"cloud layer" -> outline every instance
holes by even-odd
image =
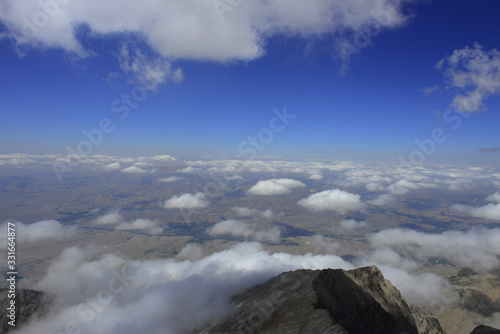
[[[432,257],[442,257],[449,259],[457,265],[467,266],[482,271],[488,271],[500,267],[500,262],[499,258],[500,254],[500,229],[474,229],[466,232],[458,231],[447,231],[441,234],[431,234],[403,229],[394,229],[386,230],[373,234],[370,238],[371,245],[376,248],[391,247],[395,247],[405,253],[408,257],[412,257],[420,259],[426,259]]]

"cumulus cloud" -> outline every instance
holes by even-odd
[[[471,267],[477,270],[483,271],[487,271],[500,267],[500,262],[499,258],[500,252],[500,229],[473,229],[465,232],[459,231],[447,231],[440,234],[431,234],[403,229],[391,229],[378,232],[370,236],[370,244],[377,249],[386,247],[397,248],[397,250],[405,252],[409,255],[421,259],[426,259],[432,257],[444,257],[459,265]]]
[[[167,183],[174,182],[178,181],[182,179],[183,178],[175,176],[171,176],[169,177],[165,177],[158,179],[159,182],[163,182]]]
[[[130,47],[123,45],[120,54],[120,65],[125,74],[127,74],[129,78],[129,82],[136,85],[139,85],[145,89],[152,90],[156,90],[160,84],[164,83],[168,78],[177,83],[183,80],[183,74],[181,68],[173,69],[170,63],[165,59],[161,57],[152,58],[150,57],[146,57],[140,50],[136,48],[132,51],[129,50]]]
[[[318,234],[315,234],[315,235],[311,237],[308,243],[310,247],[314,249],[315,252],[331,254],[334,254],[336,250],[340,247],[339,243],[332,241],[332,239],[327,238],[322,235]]]
[[[467,214],[477,218],[481,218],[495,220],[500,220],[500,203],[496,204],[488,204],[484,206],[480,207],[474,207],[466,205],[456,204],[451,207],[451,210],[456,212],[461,213]]]
[[[121,167],[120,163],[116,162],[109,164],[101,167],[101,169],[106,170],[116,170],[121,168]]]
[[[392,284],[400,290],[404,298],[414,305],[423,307],[426,306],[430,306],[438,309],[448,303],[455,301],[457,298],[456,294],[452,291],[445,279],[432,273],[425,273],[417,275],[412,275],[405,270],[386,265],[379,264],[378,265],[386,279],[390,280]]]
[[[92,32],[92,36],[121,36],[121,34],[133,34],[139,37],[165,59],[195,59],[220,61],[239,60],[251,60],[263,55],[266,38],[275,34],[288,34],[298,36],[320,36],[326,34],[340,33],[347,29],[357,30],[364,26],[377,24],[383,27],[398,27],[407,19],[400,9],[400,1],[379,0],[373,1],[364,0],[347,2],[339,0],[308,3],[298,0],[293,0],[286,2],[276,0],[270,1],[259,0],[221,6],[212,1],[179,2],[172,0],[158,2],[150,1],[138,3],[134,1],[122,1],[118,7],[112,0],[57,4],[54,8],[47,9],[50,15],[46,14],[37,0],[27,0],[21,4],[15,1],[9,1],[2,4],[0,19],[7,29],[5,36],[14,39],[19,46],[58,48],[84,56],[96,51],[85,49],[77,36],[79,26],[85,26]],[[111,12],[108,8],[117,8]]]
[[[487,197],[486,200],[488,201],[500,203],[500,193],[498,192],[496,192],[496,193]]]
[[[101,216],[91,222],[92,224],[103,225],[115,225],[114,228],[116,230],[132,230],[143,231],[149,234],[155,235],[163,232],[163,228],[160,226],[160,221],[141,218],[135,219],[127,222],[117,209]]]
[[[420,187],[416,184],[412,182],[405,180],[399,180],[394,184],[389,186],[387,190],[391,193],[395,195],[402,195],[406,194],[411,191],[409,190],[417,189]]]
[[[55,220],[46,220],[28,224],[18,222],[14,222],[16,231],[16,238],[19,243],[24,244],[41,241],[55,240],[59,240],[72,237],[77,233],[77,228],[74,226],[65,226]],[[1,229],[1,235],[0,246],[3,250],[7,248],[7,222],[5,222],[0,225]]]
[[[304,199],[300,200],[297,204],[312,211],[335,211],[341,214],[344,214],[349,211],[364,209],[364,205],[360,199],[360,196],[337,189],[332,190],[327,190],[313,194]]]
[[[200,244],[190,243],[186,245],[182,249],[177,256],[177,258],[181,260],[185,260],[196,261],[202,259],[204,256],[204,252],[203,248]]]
[[[454,88],[461,92],[454,97],[452,104],[459,112],[476,112],[486,109],[483,102],[489,95],[500,94],[500,52],[495,49],[485,52],[477,42],[472,48],[468,46],[462,49],[455,50],[452,55],[444,58],[438,63],[437,68],[442,69],[449,80],[449,87]]]
[[[129,167],[122,169],[121,172],[126,173],[134,174],[138,174],[153,173],[157,171],[154,169],[150,169],[150,170],[138,167],[139,166],[129,166]]]
[[[160,221],[140,218],[127,222],[123,222],[119,224],[115,227],[115,230],[137,230],[144,231],[150,234],[159,234],[163,232],[163,228],[159,226],[159,222]]]
[[[397,198],[393,195],[386,194],[382,194],[378,196],[375,199],[367,201],[368,205],[369,204],[380,206],[386,205],[386,204],[394,202],[396,199]]]
[[[343,220],[333,229],[340,231],[348,231],[357,230],[367,226],[367,223],[363,221],[359,222],[355,220],[351,219],[347,220]]]
[[[382,264],[390,266],[396,268],[400,268],[406,271],[417,269],[419,266],[417,263],[411,260],[404,258],[398,253],[389,247],[384,247],[376,249],[370,254],[367,257],[368,260],[378,264]]]
[[[109,225],[118,223],[123,221],[123,217],[122,216],[119,212],[119,210],[115,210],[101,216],[91,222],[94,224],[101,225]]]
[[[168,200],[164,203],[163,207],[167,209],[175,208],[182,209],[198,209],[207,207],[210,204],[204,193],[199,192],[195,194],[185,193],[187,194],[179,195],[174,196]]]
[[[259,229],[253,224],[236,220],[226,220],[216,224],[207,230],[207,233],[211,235],[222,235],[226,234],[235,236],[244,237],[244,238],[275,243],[279,243],[281,234],[281,231],[275,226],[269,229]]]
[[[233,210],[235,213],[237,217],[254,217],[263,219],[272,220],[274,216],[273,212],[269,209],[265,210],[261,210],[253,208],[239,207],[232,207],[231,210]]]
[[[291,189],[305,187],[305,184],[299,181],[291,179],[271,179],[269,180],[263,180],[259,181],[247,191],[248,194],[253,195],[281,195],[291,193]]]

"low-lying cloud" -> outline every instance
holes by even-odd
[[[232,207],[231,209],[234,211],[236,216],[239,217],[250,217],[260,219],[272,220],[274,217],[273,211],[269,209],[265,210],[261,210],[253,208],[239,207]]]
[[[481,218],[495,220],[500,220],[500,204],[488,204],[484,206],[478,207],[474,207],[466,205],[456,204],[451,207],[452,211],[469,215],[477,218]]]
[[[19,243],[24,244],[41,241],[58,240],[69,238],[74,236],[77,232],[77,226],[66,226],[55,220],[45,220],[29,224],[18,222],[11,222],[16,226],[10,226],[16,230],[16,239]],[[7,249],[7,226],[8,222],[5,222],[0,225],[1,231],[1,235],[0,246],[2,251]]]
[[[158,220],[154,220],[141,218],[135,219],[127,222],[123,216],[121,215],[119,210],[114,210],[101,216],[91,222],[91,224],[102,225],[115,225],[114,228],[116,230],[123,230],[142,231],[146,233],[154,235],[159,234],[163,232],[163,227],[160,226],[160,222]]]
[[[280,195],[287,194],[291,193],[291,190],[295,188],[304,188],[305,184],[299,181],[291,179],[271,179],[269,180],[263,180],[259,181],[247,191],[248,194],[253,195]]]
[[[278,227],[274,226],[270,228],[264,229],[259,229],[256,224],[235,220],[226,220],[218,223],[211,227],[212,228],[207,229],[207,233],[211,235],[231,235],[253,240],[275,243],[279,243],[281,235],[281,232]]]
[[[17,332],[21,334],[63,332],[68,326],[83,333],[108,334],[118,333],[129,334],[143,332],[155,334],[166,333],[181,333],[198,331],[216,318],[225,315],[229,310],[229,300],[231,296],[284,271],[302,268],[318,269],[329,267],[351,269],[351,265],[335,255],[294,255],[282,253],[271,254],[262,250],[261,244],[254,242],[237,244],[231,248],[194,261],[189,260],[165,259],[145,261],[128,261],[116,255],[108,254],[97,256],[94,248],[67,248],[49,268],[46,276],[33,288],[52,294],[56,300],[51,304],[52,308],[45,317],[33,320]]]
[[[332,190],[327,190],[313,194],[304,199],[300,200],[297,204],[312,211],[335,211],[341,214],[345,214],[349,211],[359,210],[365,207],[360,198],[360,196],[337,189]]]
[[[171,198],[164,203],[163,207],[167,209],[177,208],[180,209],[199,209],[207,207],[210,204],[204,193],[200,192],[194,194],[187,193],[182,195],[176,195]]]
[[[153,220],[140,218],[127,222],[123,222],[119,224],[115,227],[115,230],[138,230],[147,232],[153,235],[159,234],[163,232],[163,228],[159,226],[160,222],[157,220]]]
[[[480,271],[489,271],[500,267],[500,229],[473,229],[465,232],[459,231],[447,231],[440,234],[432,234],[397,228],[381,231],[371,235],[369,239],[372,246],[377,249],[386,247],[390,247],[401,252],[408,257],[413,257],[419,259],[427,259],[433,257],[443,257],[450,260],[457,265],[467,266]]]

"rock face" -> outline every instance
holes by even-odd
[[[41,310],[42,300],[44,295],[42,292],[30,290],[19,289],[17,290],[15,299],[16,301],[16,322],[16,327],[12,327],[7,323],[11,320],[4,315],[1,322],[0,333],[7,333],[8,330],[18,328],[22,324],[26,322],[35,312]],[[9,301],[10,301],[7,297],[8,293],[7,289],[0,288],[0,296],[4,297],[0,301],[0,308],[5,311],[9,305]]]
[[[479,326],[478,326],[470,333],[473,334],[500,334],[500,330],[487,326],[481,325]]]
[[[233,298],[235,309],[234,314],[213,324],[201,333],[209,334],[222,333],[330,333],[385,334],[418,333],[433,334],[444,333],[436,319],[428,317],[422,312],[414,315],[395,287],[385,279],[379,269],[373,266],[347,271],[336,269],[314,270],[301,270],[286,272],[250,289],[244,293]]]

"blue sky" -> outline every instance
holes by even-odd
[[[0,49],[1,76],[0,125],[0,153],[67,153],[67,145],[74,148],[85,138],[81,131],[98,128],[101,120],[106,117],[113,122],[113,131],[104,135],[100,143],[92,147],[91,154],[129,155],[168,154],[182,158],[197,158],[204,155],[233,157],[239,154],[238,146],[250,136],[258,136],[274,116],[274,108],[297,116],[258,151],[259,155],[281,156],[285,158],[314,158],[398,161],[399,155],[408,158],[417,147],[414,140],[428,140],[436,127],[444,130],[447,140],[435,146],[436,151],[424,158],[428,161],[497,164],[500,152],[479,153],[479,149],[500,147],[500,114],[499,55],[492,50],[500,48],[498,41],[500,3],[493,1],[407,1],[402,5],[392,5],[387,1],[357,1],[350,10],[354,17],[348,18],[336,1],[317,1],[310,4],[308,16],[296,18],[300,9],[283,9],[278,0],[266,11],[275,10],[272,19],[266,18],[253,3],[245,2],[218,17],[217,9],[205,4],[205,14],[193,5],[180,8],[172,1],[165,1],[163,7],[145,13],[133,9],[137,2],[127,1],[113,14],[105,13],[91,1],[85,11],[74,3],[57,4],[57,9],[34,37],[23,39],[20,17],[31,18],[40,10],[36,1],[26,0],[26,6],[18,7],[13,0],[3,4]],[[485,108],[475,108],[457,129],[450,128],[455,122],[438,121],[458,94],[468,95],[476,86],[448,87],[447,68],[455,71],[455,75],[483,76],[491,84],[489,93],[480,95]],[[123,121],[110,105],[124,94],[131,95],[143,68],[155,68],[160,81]],[[143,27],[162,17],[163,12],[183,18],[193,13],[195,20],[208,20],[205,26],[190,25],[176,32],[173,25],[160,26],[160,37],[151,29]],[[487,55],[488,70],[454,67],[436,68],[436,63],[462,49],[465,61],[472,65],[478,55]],[[372,12],[390,9],[392,20],[384,27],[373,27],[373,16],[362,11],[363,6],[374,6]],[[359,49],[347,61],[341,57],[338,47],[343,42]],[[369,43],[362,45],[359,38],[361,31],[368,31]],[[122,22],[136,11],[139,24]],[[321,7],[331,8],[332,16],[315,16],[324,11]],[[427,95],[424,88],[436,87],[435,91]],[[479,52],[465,52],[467,46]],[[64,22],[65,17],[74,17],[73,21]],[[456,113],[453,117],[462,117],[467,113]],[[136,72],[133,64],[141,64]],[[483,49],[474,49],[475,42]]]

